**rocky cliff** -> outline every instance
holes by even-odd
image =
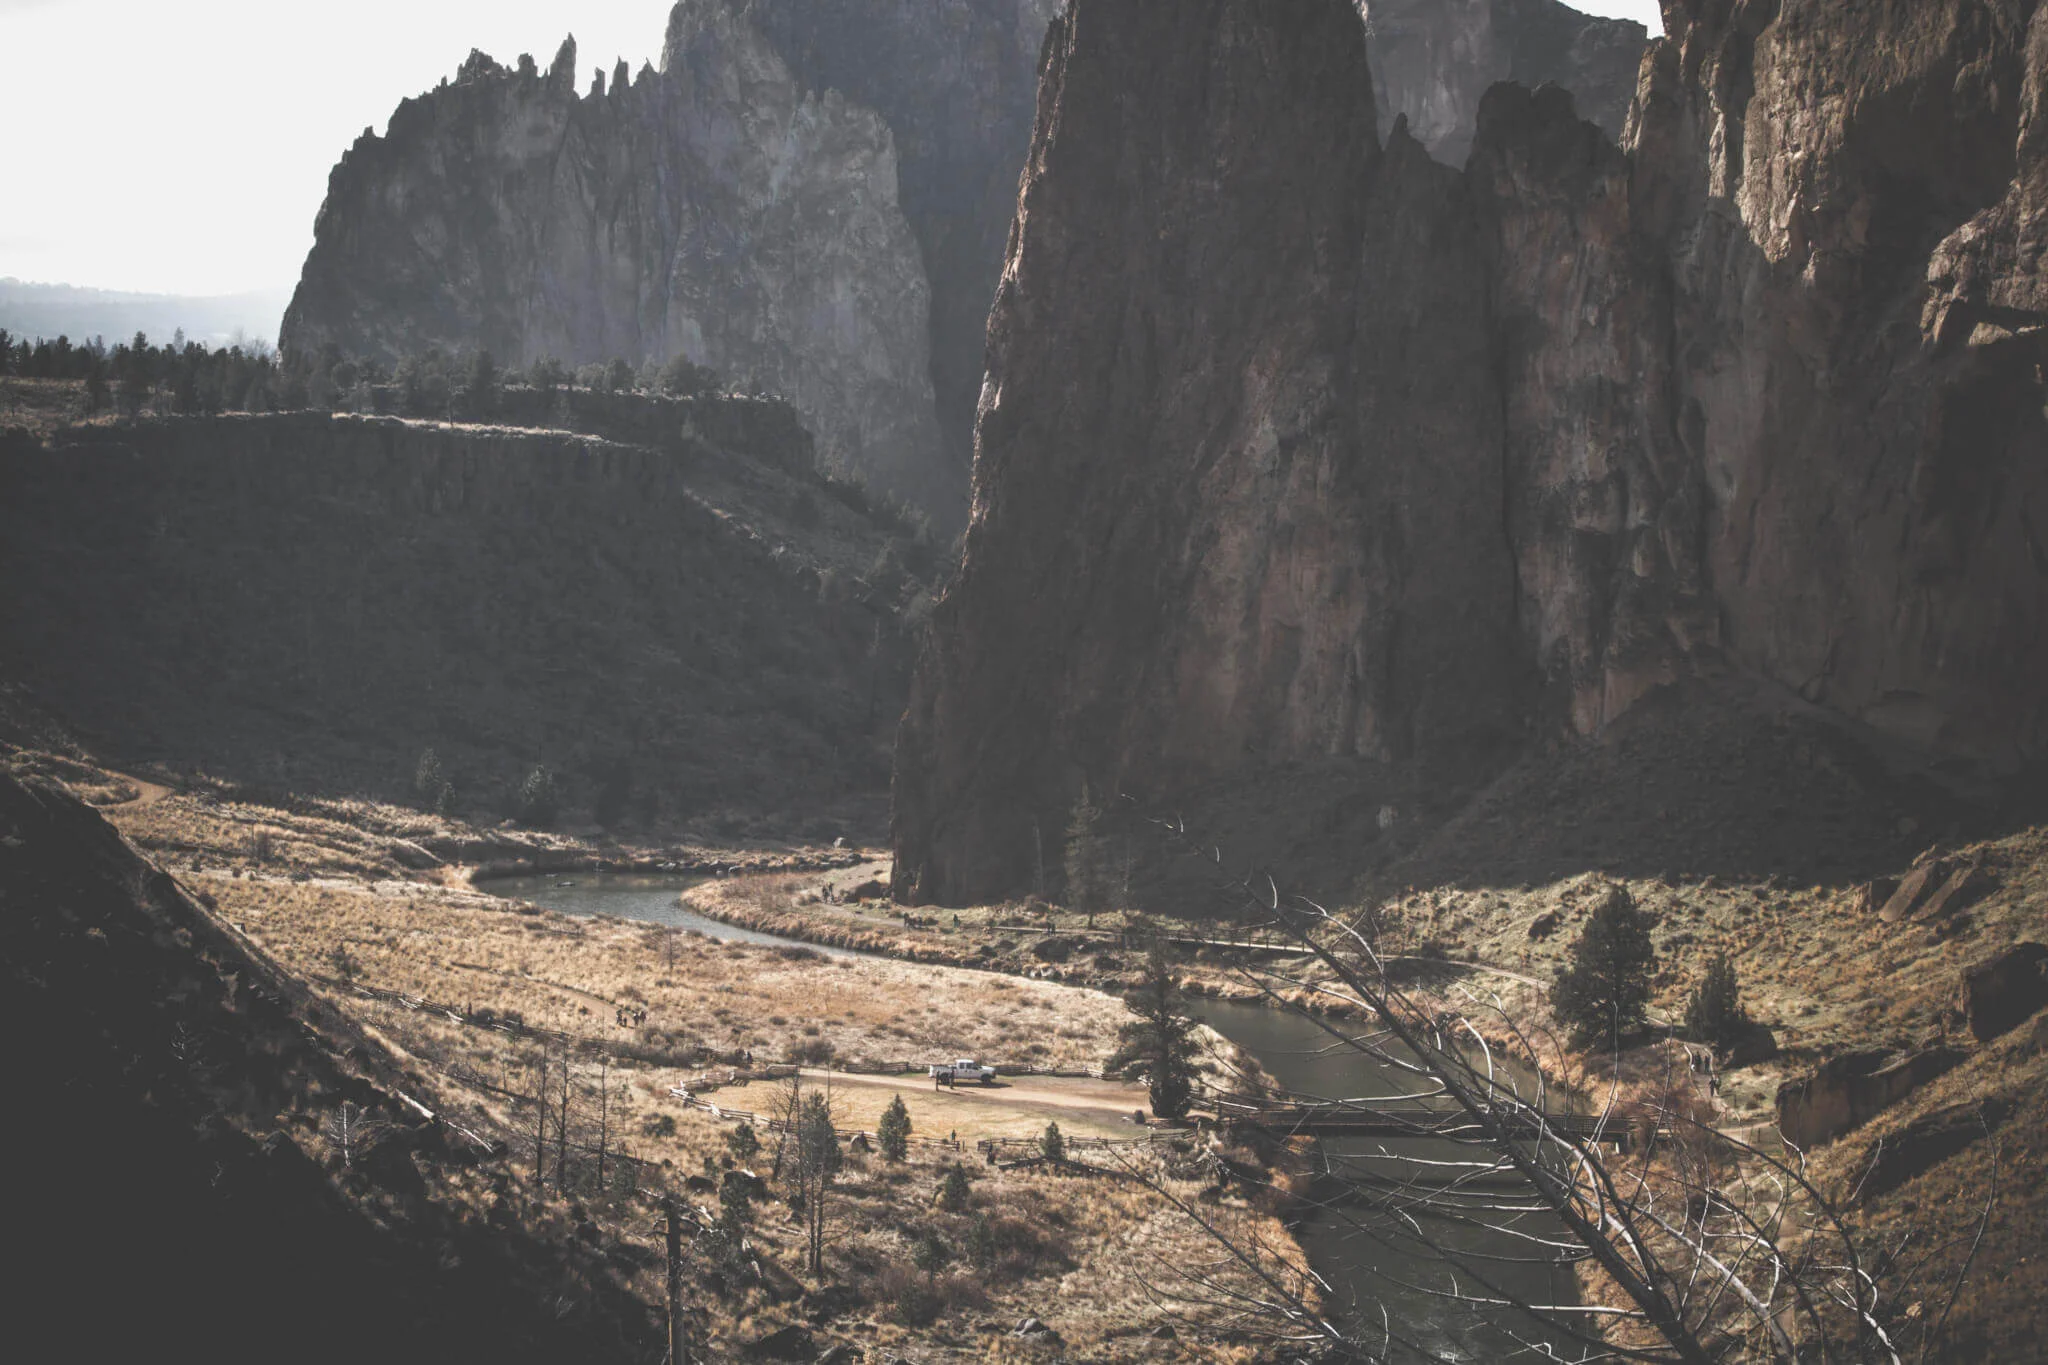
[[[898,745],[896,892],[909,900],[972,900],[1020,888],[1083,781],[1150,800],[1334,768],[1350,792],[1449,785],[1540,735],[1595,735],[1650,690],[1701,670],[1745,672],[1946,761],[2006,772],[2041,761],[2048,738],[2048,579],[2042,227],[2048,11],[2012,0],[1849,6],[1829,0],[1669,0],[1618,147],[1554,88],[1494,87],[1481,103],[1468,166],[1441,167],[1399,119],[1380,146],[1366,37],[1345,0],[1210,0],[1176,5],[1077,0],[1052,28],[1036,130],[990,334],[966,564],[939,612]]]
[[[572,38],[544,73],[527,57],[511,70],[476,52],[452,82],[398,107],[383,138],[368,130],[336,167],[282,339],[288,352],[324,346],[387,358],[429,346],[490,349],[502,363],[666,360],[676,354],[788,395],[807,416],[826,458],[959,522],[984,326],[1029,131],[1038,51],[1050,0],[822,0],[763,7],[737,0],[680,0],[671,16],[660,69],[601,71],[583,88]]]
[[[1573,91],[1580,113],[1615,138],[1621,135],[1648,35],[1639,23],[1584,15],[1554,0],[1358,0],[1369,30],[1369,56],[1380,128],[1390,128],[1397,117],[1406,117],[1411,132],[1437,159],[1462,166],[1471,148],[1482,97],[1493,84],[1508,80],[1534,89],[1551,82]]]
[[[679,824],[735,835],[757,820],[825,839],[878,821],[890,736],[910,665],[905,610],[922,588],[901,566],[912,542],[807,469],[808,439],[780,405],[721,398],[696,415],[700,436],[648,446],[575,434],[300,413],[71,428],[46,443],[0,440],[0,676],[28,686],[111,760],[207,772],[267,789],[408,799],[420,752],[433,747],[456,788],[456,809],[482,820],[510,813],[519,781],[538,763],[558,772],[566,821],[648,829]],[[583,417],[627,435],[638,414],[599,394]]]

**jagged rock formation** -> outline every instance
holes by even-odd
[[[1050,0],[829,0],[760,7],[738,0],[680,0],[671,16],[660,70],[618,71],[579,94],[573,38],[543,74],[526,58],[513,70],[473,53],[453,83],[400,105],[384,138],[367,131],[335,168],[302,280],[283,325],[286,350],[314,352],[325,344],[389,359],[428,346],[490,349],[501,362],[665,360],[676,354],[791,397],[817,433],[822,455],[958,523],[985,321],[1030,125],[1038,49]]]
[[[1550,82],[1572,90],[1581,114],[1616,139],[1621,135],[1648,35],[1637,22],[1588,16],[1554,0],[1358,0],[1369,29],[1370,62],[1380,128],[1391,128],[1396,118],[1406,116],[1411,133],[1438,159],[1462,166],[1470,150],[1482,97],[1493,84],[1508,80],[1533,89]]]
[[[1075,3],[1051,34],[1034,146],[991,329],[966,565],[936,618],[897,751],[895,892],[908,900],[975,900],[1021,887],[1082,781],[1152,799],[1326,764],[1373,776],[1473,773],[1533,733],[1595,734],[1649,691],[1699,670],[1739,669],[1947,759],[2003,771],[2042,760],[2048,740],[2048,550],[2042,365],[2048,354],[2042,256],[2048,9],[1978,0],[1851,8],[1826,0],[1672,2],[1618,148],[1559,89],[1490,91],[1464,172],[1437,165],[1399,121],[1380,150],[1364,38],[1344,0]]]
[[[875,819],[887,778],[889,731],[908,683],[910,606],[923,590],[903,565],[905,531],[809,470],[809,439],[782,403],[726,397],[657,404],[602,395],[555,396],[567,419],[629,438],[642,420],[699,435],[646,444],[564,433],[300,413],[71,428],[44,444],[0,439],[0,674],[31,687],[113,762],[161,762],[275,789],[406,798],[422,750],[437,750],[463,811],[494,819],[512,811],[517,783],[539,762],[558,772],[565,818],[647,827],[686,821],[736,834],[757,818],[826,840]]]

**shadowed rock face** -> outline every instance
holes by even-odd
[[[1560,91],[1497,87],[1482,101],[1466,170],[1439,167],[1400,122],[1380,152],[1366,46],[1346,0],[1076,3],[1052,28],[1035,140],[991,328],[966,566],[936,619],[897,752],[895,892],[912,900],[981,900],[1028,884],[1036,837],[1053,842],[1082,779],[1148,800],[1330,763],[1388,774],[1469,776],[1533,733],[1595,734],[1650,690],[1704,668],[1746,671],[1939,754],[2002,769],[2043,757],[2048,657],[2048,468],[2043,467],[2042,99],[2048,76],[2048,10],[1963,0],[1850,7],[1832,0],[1671,4],[1618,148]]]
[[[1381,127],[1405,115],[1412,133],[1439,160],[1462,166],[1471,148],[1482,97],[1493,84],[1509,80],[1533,89],[1550,82],[1573,91],[1580,113],[1615,139],[1621,135],[1648,37],[1640,23],[1584,15],[1554,0],[1358,0],[1370,33],[1370,63]]]
[[[759,7],[732,0],[682,0],[672,13],[661,67],[579,89],[573,40],[544,74],[527,61],[510,70],[474,53],[452,84],[401,105],[383,139],[367,132],[335,168],[301,283],[283,325],[287,350],[314,351],[325,344],[389,359],[429,346],[489,349],[502,363],[666,360],[676,354],[790,396],[817,432],[821,454],[959,524],[984,324],[1029,133],[1037,57],[1049,0],[829,0]]]

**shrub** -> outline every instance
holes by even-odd
[[[1694,1039],[1725,1047],[1737,1042],[1751,1030],[1752,1023],[1741,1002],[1739,985],[1733,963],[1725,954],[1717,954],[1710,962],[1704,975],[1691,992],[1685,1018],[1686,1030]]]
[[[743,1166],[749,1165],[760,1150],[759,1138],[750,1124],[742,1122],[727,1135],[727,1147],[734,1160]]]
[[[835,1058],[836,1050],[830,1040],[821,1037],[802,1041],[792,1051],[792,1060],[802,1065],[817,1066],[826,1066]]]
[[[1614,887],[1571,946],[1568,964],[1559,969],[1551,1003],[1558,1018],[1568,1029],[1573,1047],[1585,1048],[1597,1043],[1614,1046],[1644,1023],[1656,956],[1650,936],[1652,918],[1638,907],[1625,888]]]
[[[876,1140],[882,1154],[891,1161],[900,1161],[906,1158],[912,1124],[906,1107],[899,1093],[893,1097],[881,1116],[876,1132]]]

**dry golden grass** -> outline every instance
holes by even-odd
[[[681,1061],[696,1049],[749,1049],[761,1061],[829,1041],[842,1058],[922,1060],[962,1054],[1064,1067],[1100,1066],[1126,1013],[1119,1001],[1093,991],[983,972],[721,943],[636,922],[573,918],[485,895],[440,869],[407,867],[405,845],[439,837],[430,817],[392,809],[298,802],[292,812],[209,793],[152,792],[108,811],[127,834],[162,853],[177,876],[285,968],[522,1016],[527,1024],[631,1044],[643,1060],[577,1052],[573,1125],[580,1142],[594,1141],[598,1077],[608,1088],[609,1144],[681,1178],[724,1160],[732,1125],[677,1105],[669,1091],[699,1069]],[[1002,1091],[935,1094],[921,1074],[896,1085],[843,1082],[832,1089],[840,1127],[870,1128],[900,1088],[919,1138],[960,1134],[974,1189],[969,1213],[945,1213],[933,1201],[952,1154],[919,1147],[904,1164],[853,1154],[836,1193],[825,1281],[855,1288],[860,1301],[816,1336],[915,1353],[918,1359],[1250,1360],[1257,1354],[1210,1309],[1162,1307],[1154,1289],[1173,1284],[1173,1268],[1216,1260],[1206,1235],[1142,1185],[990,1169],[970,1149],[980,1135],[1034,1136],[1053,1118],[1069,1136],[1133,1136],[1121,1115],[1143,1092],[1117,1083],[1030,1078],[1007,1103]],[[322,990],[411,1071],[416,1094],[458,1122],[510,1142],[509,1174],[528,1185],[538,1042],[326,987]],[[646,1246],[647,1195],[591,1187],[587,1158],[570,1198],[552,1190],[516,1215],[545,1234]],[[700,1266],[690,1293],[709,1313],[710,1348],[720,1359],[810,1311],[757,1287],[724,1293]],[[950,1305],[936,1320],[913,1328],[898,1319],[912,1240],[930,1228],[961,1258],[938,1282]],[[774,1199],[760,1208],[755,1241],[779,1277],[802,1265],[800,1228]],[[1299,1257],[1287,1232],[1268,1214],[1228,1200],[1205,1206],[1215,1220]],[[1007,1248],[992,1267],[972,1268],[964,1258],[973,1218],[987,1217]],[[767,1111],[774,1087],[758,1083],[717,1092],[720,1103]],[[659,1267],[644,1264],[619,1273],[650,1304],[661,1295]],[[1006,1335],[1028,1315],[1053,1326],[1060,1345]],[[478,1181],[476,1204],[502,1217],[507,1201],[502,1182]],[[615,1005],[645,1007],[644,1027],[619,1028]],[[1178,1339],[1153,1341],[1147,1333],[1171,1320]],[[256,831],[269,831],[264,861],[256,861]],[[1199,1185],[1171,1184],[1178,1198],[1195,1199]],[[679,1064],[644,1061],[668,1049]]]
[[[925,1061],[958,1055],[1067,1067],[1096,1067],[1110,1053],[1125,1007],[1107,995],[981,973],[712,941],[628,921],[575,919],[463,889],[392,880],[368,882],[200,872],[187,879],[218,899],[220,910],[296,971],[339,976],[339,949],[362,983],[452,1003],[515,1011],[533,1026],[648,1043],[679,1052],[752,1053],[759,1061],[782,1061],[831,1049],[831,1055],[859,1062]],[[613,1013],[620,1004],[646,1008],[645,1026],[620,1030]]]

